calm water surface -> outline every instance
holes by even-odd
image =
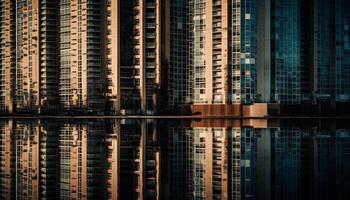
[[[0,124],[0,199],[182,199],[300,199],[348,199],[350,192],[350,120],[138,120],[70,119],[1,119]]]

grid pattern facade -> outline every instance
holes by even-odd
[[[335,53],[336,81],[336,100],[342,102],[349,102],[350,98],[350,44],[349,40],[350,36],[350,5],[349,1],[343,0],[336,0],[335,3],[335,42],[336,46]]]
[[[14,48],[15,50],[15,39],[14,28],[15,24],[13,22],[15,19],[15,12],[14,7],[15,1],[9,0],[0,0],[0,21],[1,19],[0,28],[1,37],[0,48],[0,111],[11,112],[13,111],[13,105],[12,101],[13,97],[13,88],[14,76],[13,78],[14,73],[15,65],[14,67],[15,62],[14,57],[15,53]]]
[[[300,2],[298,1],[289,0],[287,1],[272,1],[272,37],[272,62],[274,79],[273,80],[272,98],[278,102],[296,104],[300,103],[301,97],[301,78],[300,70],[301,72],[300,55],[300,18]]]
[[[330,110],[334,110],[350,101],[349,18],[349,3],[345,0],[328,1],[322,0],[301,1],[253,0],[176,0],[172,1],[158,0],[106,1],[81,0],[17,0],[0,0],[1,23],[0,72],[0,111],[6,113],[20,113],[24,112],[37,113],[56,112],[122,114],[154,114],[158,112],[191,107],[192,111],[208,108],[228,113],[242,105],[256,109],[254,103],[312,105],[312,109],[326,102],[332,105]]]
[[[240,12],[241,14],[239,18],[231,18],[234,20],[240,19],[240,45],[241,43],[240,52],[240,66],[241,68],[240,73],[240,77],[236,77],[234,81],[240,80],[241,91],[240,89],[241,101],[243,103],[254,103],[256,99],[257,87],[257,0],[244,0],[240,2]]]
[[[101,46],[103,33],[101,15],[102,6],[99,2],[87,0],[83,2],[75,1],[66,1],[64,0],[60,2],[60,70],[61,74],[60,79],[60,90],[59,94],[61,103],[63,107],[68,109],[81,108],[100,110],[104,110],[104,101],[103,97],[104,85],[104,69],[102,63],[104,59]]]
[[[188,63],[189,61],[189,55],[190,41],[189,26],[188,22],[191,16],[191,12],[189,11],[190,3],[185,0],[170,1],[170,50],[169,67],[167,73],[169,82],[167,86],[168,90],[168,102],[170,106],[180,105],[184,104],[189,103],[189,98],[187,98],[189,94],[188,86],[189,78],[188,76],[190,68]]]

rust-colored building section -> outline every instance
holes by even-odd
[[[196,105],[191,105],[191,113],[194,114],[199,114],[202,116],[222,116],[243,117],[265,117],[269,115],[271,109],[280,109],[273,104],[261,103],[256,103],[254,104],[249,105],[239,104],[214,104],[208,105],[210,104]]]
[[[241,105],[239,104],[226,104],[228,105],[220,104],[210,104],[212,105],[207,104],[204,104],[200,105],[192,105],[191,108],[191,112],[194,114],[200,114],[203,116],[218,116],[222,115],[231,116],[241,116],[242,114]]]

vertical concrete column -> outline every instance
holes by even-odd
[[[87,52],[88,47],[87,45],[88,41],[87,34],[88,25],[87,6],[87,0],[82,0],[81,3],[81,19],[80,26],[78,22],[78,32],[76,33],[81,34],[81,53],[82,51],[81,58],[82,56],[81,63],[81,72],[82,78],[81,76],[82,82],[82,95],[82,106],[86,108],[87,107],[88,107],[88,81],[87,83],[88,75],[87,77],[88,72],[88,68],[87,57],[88,59]],[[81,31],[79,31],[80,27]],[[78,43],[79,45],[79,41],[78,39]],[[79,35],[78,36],[79,39]]]
[[[153,103],[154,109],[152,110],[156,112],[156,109],[158,105],[158,90],[161,83],[161,48],[162,42],[161,44],[162,29],[161,6],[161,0],[157,0],[156,3],[156,63],[155,80],[154,84],[158,87],[156,88],[152,88],[157,90],[153,92]],[[170,15],[170,13],[166,13],[169,15]]]
[[[141,113],[145,113],[147,108],[147,104],[146,87],[146,75],[145,71],[146,66],[145,59],[145,47],[146,43],[145,36],[145,8],[146,4],[145,0],[139,0],[140,13],[139,14],[139,20],[140,22],[138,27],[140,34],[140,82],[140,89]]]
[[[113,99],[114,107],[115,108],[113,108],[116,113],[120,113],[121,94],[120,93],[120,38],[120,0],[113,0],[115,1],[111,1],[111,23],[110,27],[111,33],[111,37],[107,39],[110,40],[112,44],[107,44],[109,49],[111,50],[111,55],[108,56],[108,59],[111,59],[112,63],[111,66],[112,76],[111,74],[112,87],[112,91],[111,98]]]
[[[228,90],[228,80],[229,60],[229,50],[228,52],[229,44],[229,25],[228,20],[229,22],[229,16],[230,0],[222,0],[221,2],[222,8],[221,12],[222,22],[222,54],[222,82],[223,92],[222,90],[223,98],[223,104],[227,104],[228,102],[229,91]]]
[[[206,0],[205,5],[205,34],[204,32],[205,42],[204,46],[205,50],[205,77],[206,83],[205,81],[206,87],[206,97],[208,102],[206,103],[211,104],[212,104],[213,100],[213,71],[212,73],[213,67],[213,42],[212,31],[213,33],[212,26],[213,28],[212,15],[213,9],[212,0]]]

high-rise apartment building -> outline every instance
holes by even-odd
[[[189,104],[191,103],[191,95],[190,78],[189,80],[191,65],[191,57],[192,53],[191,49],[193,45],[191,39],[193,34],[192,32],[193,24],[191,20],[193,16],[192,9],[193,1],[191,0],[186,1],[182,0],[177,0],[173,1],[164,1],[165,5],[164,12],[170,14],[165,14],[165,34],[163,37],[165,38],[164,51],[165,49],[163,60],[166,60],[162,67],[163,81],[162,89],[166,91],[166,96],[162,96],[165,102],[161,103],[174,107]]]
[[[158,92],[160,87],[161,73],[161,26],[162,23],[161,18],[161,4],[165,1],[157,0],[134,0],[134,60],[133,65],[135,68],[135,86],[138,90],[139,96],[139,103],[142,114],[148,111],[152,112],[156,111],[157,105],[159,100],[159,96]]]
[[[299,103],[301,99],[301,55],[300,32],[300,1],[294,1],[293,0],[284,2],[278,1],[271,1],[271,26],[271,37],[272,39],[271,44],[273,49],[271,57],[272,75],[273,73],[272,84],[272,99],[277,102]]]
[[[104,31],[105,29],[103,18],[105,14],[105,9],[102,2],[89,0],[84,2],[76,1],[61,1],[59,6],[60,36],[60,69],[59,92],[60,102],[63,108],[68,109],[84,109],[101,112],[104,111],[105,63],[105,57],[103,45],[105,35]]]
[[[58,77],[58,56],[57,52],[58,44],[58,32],[57,14],[58,6],[56,1],[47,0],[45,1],[33,0],[9,1],[1,1],[2,38],[1,61],[3,69],[1,73],[1,109],[9,112],[34,111],[39,112],[43,109],[54,109],[57,105],[57,101],[58,87],[57,83]]]
[[[106,6],[107,34],[107,90],[106,92],[108,105],[107,112],[118,113],[123,109],[127,112],[148,113],[155,113],[158,107],[161,76],[161,64],[162,48],[161,44],[162,36],[162,9],[161,9],[163,1],[159,0],[134,0],[130,1],[117,1],[107,2]]]
[[[24,111],[29,110],[39,112],[43,109],[54,109],[57,105],[58,83],[57,85],[58,77],[57,78],[59,62],[58,64],[58,21],[57,23],[58,6],[56,1],[22,0],[16,2],[15,6],[14,35],[15,49],[16,53],[14,58],[15,64],[13,79],[14,80],[13,103],[16,111]]]
[[[193,100],[194,104],[218,104],[247,103],[254,102],[256,95],[256,31],[257,3],[254,1],[223,1],[219,0],[213,1],[199,0],[195,0],[193,4],[193,31],[193,78]]]
[[[0,13],[1,17],[1,23],[0,30],[1,34],[0,61],[1,65],[0,66],[0,111],[9,112],[13,112],[13,86],[14,78],[15,50],[15,11],[14,9],[15,1],[11,0],[0,0],[1,9]]]

